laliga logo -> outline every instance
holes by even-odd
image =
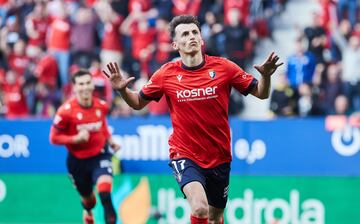
[[[347,125],[344,129],[339,130],[335,130],[332,135],[331,140],[332,145],[336,152],[343,156],[352,156],[356,154],[360,149],[360,131],[358,128]]]
[[[264,158],[266,154],[266,146],[263,140],[258,139],[253,142],[252,141],[251,147],[249,143],[246,139],[240,139],[236,141],[234,149],[234,153],[236,157],[242,160],[247,160],[245,161],[249,164],[253,164],[256,160],[260,160]]]

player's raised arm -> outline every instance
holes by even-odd
[[[254,67],[261,75],[261,77],[257,85],[251,92],[251,94],[261,99],[266,99],[269,97],[270,93],[271,75],[276,71],[279,66],[283,65],[283,63],[277,63],[279,59],[279,58],[273,51],[269,56],[263,63],[262,65],[254,65]]]
[[[119,67],[117,63],[109,62],[107,66],[109,73],[103,70],[104,75],[108,77],[114,90],[116,90],[122,97],[129,106],[136,110],[139,110],[146,106],[149,102],[141,97],[138,92],[133,91],[128,88],[127,87],[131,81],[132,81],[136,78],[132,77],[126,79],[121,75]]]

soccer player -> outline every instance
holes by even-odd
[[[203,44],[199,23],[195,16],[183,15],[174,17],[170,24],[170,31],[172,39],[172,47],[179,52],[181,60],[167,63],[154,73],[152,77],[139,93],[130,90],[127,86],[134,78],[123,78],[116,63],[111,62],[107,64],[108,71],[102,71],[110,80],[114,89],[118,91],[126,102],[134,109],[140,109],[147,105],[151,100],[159,100],[164,94],[169,107],[173,128],[173,133],[169,139],[171,166],[178,183],[191,208],[191,224],[214,223],[224,223],[223,214],[227,202],[231,156],[230,141],[230,130],[228,122],[228,105],[231,88],[235,89],[244,95],[251,94],[261,99],[267,99],[269,95],[271,76],[282,63],[278,63],[279,57],[272,52],[263,64],[253,66],[261,73],[261,77],[258,81],[251,75],[245,72],[234,63],[224,58],[205,55],[200,51]]]
[[[111,200],[112,176],[112,169],[111,154],[108,148],[109,145],[114,151],[120,150],[120,146],[113,141],[108,130],[106,118],[109,108],[105,102],[93,96],[94,86],[91,75],[88,71],[80,70],[73,75],[72,79],[75,95],[75,97],[66,101],[58,110],[55,116],[50,133],[50,140],[52,144],[65,145],[68,150],[67,167],[70,177],[81,197],[82,205],[84,209],[83,215],[84,223],[93,223],[94,219],[91,211],[94,207],[96,203],[96,198],[93,189],[95,184],[104,209],[105,219],[106,224],[116,224],[116,213]]]

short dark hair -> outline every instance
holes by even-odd
[[[194,23],[199,28],[200,32],[201,30],[200,24],[196,16],[188,15],[181,15],[173,18],[169,24],[169,29],[172,40],[175,36],[175,29],[178,25],[183,24],[189,24]]]
[[[73,74],[71,80],[74,85],[76,82],[76,78],[79,77],[86,75],[90,75],[91,77],[91,73],[87,70],[83,69],[81,69],[79,70]]]

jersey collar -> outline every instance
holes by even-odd
[[[181,68],[187,70],[192,70],[190,71],[196,70],[202,68],[205,64],[206,60],[205,62],[205,56],[204,54],[203,60],[199,65],[191,67],[189,67],[184,64],[183,63],[181,60]]]

